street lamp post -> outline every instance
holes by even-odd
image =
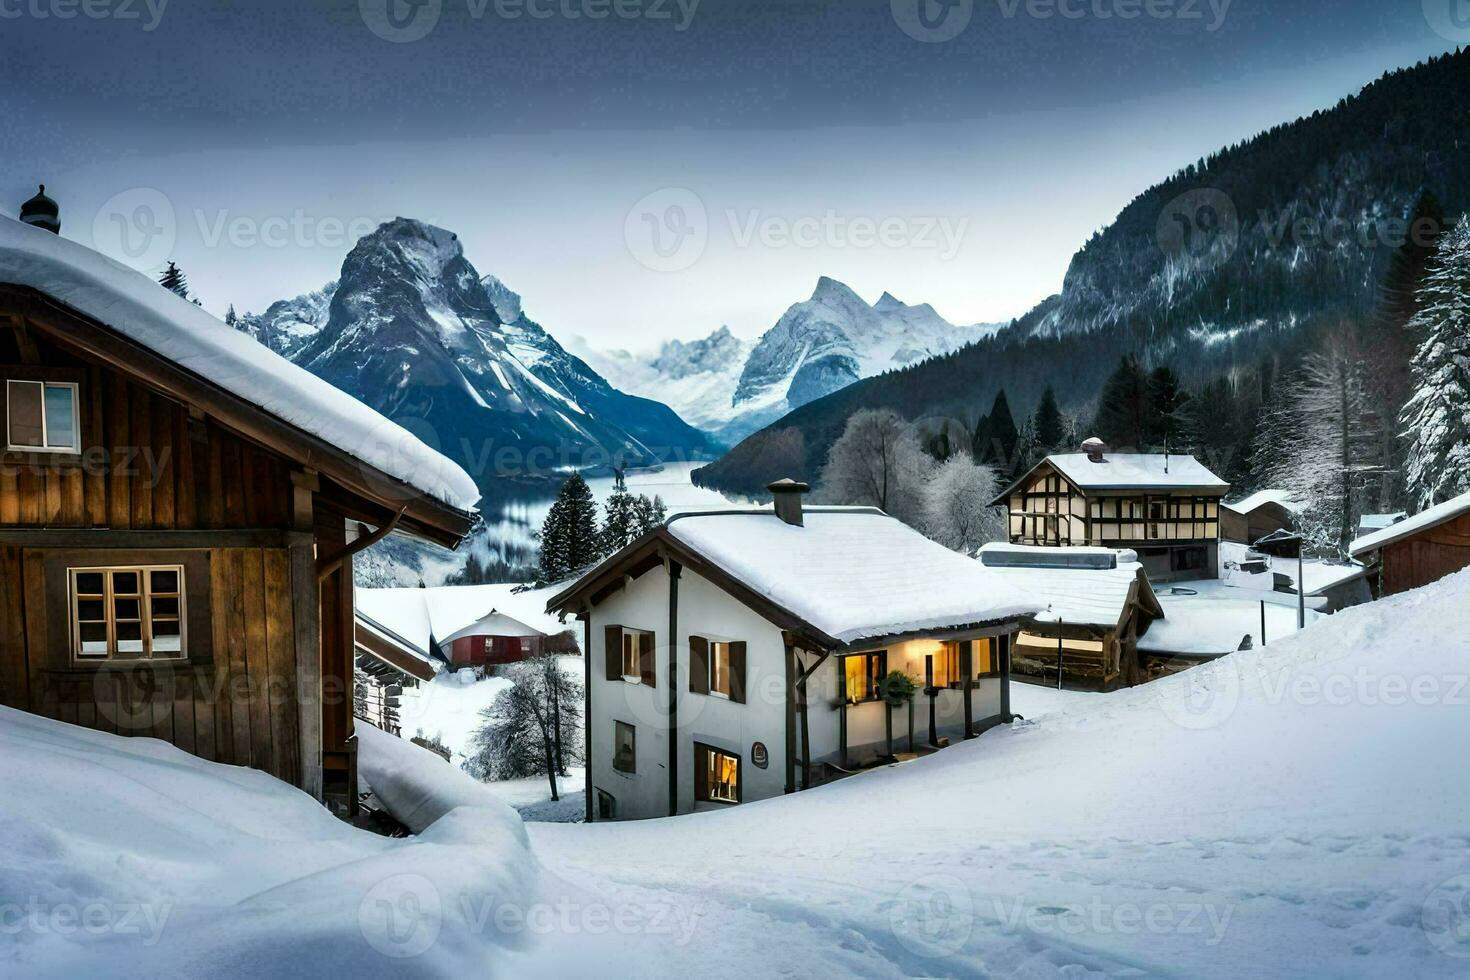
[[[1298,630],[1305,629],[1305,595],[1303,545],[1303,540],[1300,535],[1281,529],[1263,537],[1252,545],[1254,549],[1272,557],[1295,558],[1298,564],[1298,575],[1296,581],[1298,597]]]

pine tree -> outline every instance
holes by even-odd
[[[1035,428],[1037,444],[1040,451],[1047,452],[1053,451],[1062,445],[1066,436],[1066,425],[1061,413],[1053,386],[1049,385],[1045,388],[1035,416]]]
[[[635,500],[626,490],[622,482],[618,479],[613,493],[606,502],[604,508],[604,518],[601,533],[603,550],[606,555],[616,553],[637,539],[635,511]]]
[[[602,557],[602,542],[597,528],[595,499],[590,488],[580,474],[573,474],[562,487],[543,524],[541,534],[540,581],[547,583],[563,581],[585,570]]]
[[[189,298],[189,294],[186,275],[173,261],[169,261],[167,268],[160,276],[159,281],[161,285],[185,299]]]
[[[974,437],[973,455],[976,462],[995,467],[1001,474],[1012,474],[1020,467],[1016,454],[1020,435],[1010,409],[1006,393],[1002,388],[995,397],[990,414],[981,420]]]
[[[1419,309],[1410,327],[1424,336],[1411,365],[1414,389],[1403,414],[1408,447],[1406,482],[1412,502],[1422,509],[1470,490],[1470,214],[1442,239],[1418,298]]]
[[[650,498],[645,495],[640,495],[634,500],[633,513],[633,523],[634,539],[650,533],[664,523],[667,516],[666,507],[660,496]]]
[[[1147,412],[1144,444],[1150,448],[1161,449],[1177,453],[1188,453],[1194,449],[1191,396],[1178,377],[1168,366],[1160,365],[1150,373],[1147,385]]]
[[[238,322],[238,316],[232,303],[230,304],[224,318],[224,322],[231,327],[235,327]]]
[[[1120,450],[1142,450],[1147,444],[1148,393],[1147,379],[1135,355],[1126,354],[1103,387],[1095,427],[1095,434],[1111,446]]]

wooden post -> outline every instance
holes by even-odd
[[[289,544],[300,751],[299,787],[319,801],[323,801],[322,742],[322,696],[320,654],[320,597],[314,553],[314,495],[319,489],[319,478],[313,470],[291,473],[293,488],[292,512],[294,529]]]
[[[962,678],[964,718],[964,738],[968,740],[976,737],[973,728],[973,694],[974,684],[973,675],[974,671],[973,662],[973,641],[962,641],[960,647],[960,662]]]
[[[800,670],[793,645],[788,637],[784,646],[787,690],[785,720],[785,737],[786,747],[784,792],[790,794],[796,792],[796,732],[797,702]]]
[[[1057,691],[1063,690],[1064,650],[1064,640],[1060,635],[1057,642],[1058,650],[1058,668]]]
[[[1011,634],[1005,634],[996,638],[998,646],[998,662],[1001,686],[1001,717],[1008,722],[1012,719],[1010,699],[1011,653]]]
[[[926,655],[925,685],[929,703],[928,740],[931,747],[938,747],[936,705],[937,691],[934,684],[933,655]]]
[[[841,766],[845,769],[849,768],[848,731],[848,697],[846,677],[846,659],[839,659],[836,666],[838,675],[840,711],[839,718],[839,747]]]

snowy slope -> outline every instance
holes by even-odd
[[[1470,644],[1459,625],[1470,598],[1470,571],[1416,594],[1349,610],[1287,640],[1136,689],[1107,695],[1065,694],[1016,684],[1014,708],[1028,719],[924,759],[790,797],[694,817],[585,827],[533,826],[532,844],[547,870],[612,903],[666,903],[699,925],[687,946],[667,943],[637,968],[645,976],[765,974],[780,966],[809,975],[1295,977],[1463,976],[1470,956],[1470,897],[1470,781],[1461,777],[1470,724],[1466,678]],[[596,959],[611,974],[633,967],[616,943],[576,936],[553,952],[543,976]]]
[[[751,345],[737,339],[725,326],[706,338],[690,343],[667,341],[655,354],[643,356],[625,351],[598,352],[574,337],[577,352],[620,388],[668,403],[686,420],[731,445],[797,407],[867,377],[951,351],[995,332],[1001,325],[954,326],[927,304],[907,306],[887,292],[871,306],[843,283],[822,276],[811,298],[789,308],[776,324]]]
[[[527,944],[529,934],[501,931],[478,920],[478,907],[531,900],[537,872],[516,814],[452,769],[426,771],[471,806],[448,814],[415,839],[393,840],[351,829],[301,792],[260,772],[205,762],[156,740],[119,738],[0,707],[0,827],[8,843],[0,872],[0,975],[11,977],[285,977],[289,976],[436,977],[452,974],[505,975],[511,951]],[[391,763],[376,764],[370,732],[363,768],[408,803],[425,778],[395,779]],[[397,744],[419,755],[413,769],[439,760],[415,746]]]

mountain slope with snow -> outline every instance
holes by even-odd
[[[522,312],[520,298],[493,277],[482,278],[466,258],[458,238],[449,231],[400,217],[361,239],[345,259],[339,282],[322,290],[272,305],[265,314],[242,316],[237,327],[403,425],[465,467],[489,495],[497,478],[545,475],[565,466],[603,463],[618,455],[635,465],[707,453],[709,441],[662,404],[618,391]]]
[[[665,402],[687,421],[731,445],[794,409],[865,378],[951,352],[997,331],[1000,325],[954,326],[927,304],[908,306],[887,293],[871,306],[844,284],[823,276],[809,299],[791,306],[777,323],[752,344],[739,340],[725,327],[695,342],[670,341],[646,358],[624,351],[598,352],[578,338],[575,349],[619,387]]]

